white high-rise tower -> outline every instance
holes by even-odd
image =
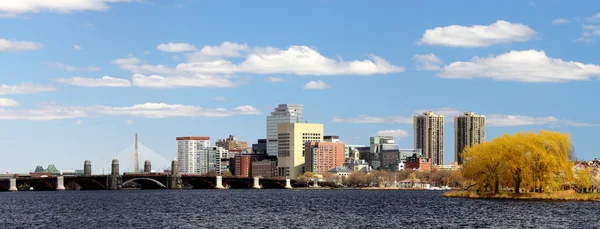
[[[267,137],[267,154],[270,156],[277,156],[278,152],[278,136],[277,129],[279,124],[301,123],[304,122],[303,111],[303,104],[279,104],[277,108],[275,108],[271,115],[267,117],[267,123],[266,127]]]

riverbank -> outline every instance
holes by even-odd
[[[337,188],[333,187],[297,187],[299,188],[294,188],[294,190],[426,190],[428,189],[418,188],[409,188],[389,187],[341,187]]]
[[[517,194],[513,193],[505,193],[505,192],[496,194],[492,193],[481,193],[466,191],[451,191],[444,193],[444,197],[457,198],[463,198],[486,199],[507,199],[530,200],[562,200],[585,201],[600,201],[600,193],[578,193],[573,190],[564,191],[543,193],[521,193]]]

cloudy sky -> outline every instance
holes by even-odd
[[[175,157],[175,136],[208,135],[214,140],[233,134],[252,143],[265,136],[265,117],[279,103],[303,103],[307,121],[325,124],[326,134],[338,135],[349,144],[367,144],[369,136],[380,134],[396,136],[402,148],[413,148],[412,116],[427,110],[446,115],[445,138],[445,162],[453,161],[453,116],[469,110],[488,117],[487,140],[508,133],[546,129],[570,133],[580,159],[598,158],[600,117],[597,104],[600,70],[599,44],[600,32],[600,1],[582,0],[575,4],[568,0],[457,1],[350,1],[328,0],[287,1],[111,0],[0,0],[0,171],[29,171],[40,165],[54,164],[61,169],[80,168],[86,158],[96,165],[105,164],[130,146],[137,131],[145,146],[167,158]]]

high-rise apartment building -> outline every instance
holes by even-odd
[[[485,116],[481,115],[477,115],[472,112],[465,112],[464,115],[456,116],[454,120],[455,132],[455,160],[459,165],[463,164],[462,153],[465,148],[474,146],[474,145],[482,143],[485,139],[485,134],[486,120]]]
[[[287,177],[292,179],[296,178],[304,173],[305,153],[305,146],[306,142],[321,142],[323,139],[323,133],[324,129],[323,124],[301,123],[294,123],[290,124],[279,124],[278,127],[278,175],[280,177]]]
[[[277,156],[278,150],[278,134],[277,136],[278,128],[278,124],[300,123],[304,122],[303,112],[304,108],[302,104],[279,104],[277,108],[275,108],[271,115],[267,117],[266,133],[267,135],[267,154],[270,156]]]
[[[345,160],[345,143],[339,141],[335,142],[305,142],[305,161],[304,166],[305,172],[312,172],[316,174],[322,174],[336,167],[344,164]]]
[[[248,147],[248,143],[247,141],[243,141],[237,140],[236,136],[230,135],[229,136],[229,137],[225,139],[220,139],[214,144],[218,147],[221,147],[231,152],[240,152],[247,149]]]
[[[196,173],[200,174],[203,171],[200,167],[198,162],[207,159],[206,151],[204,149],[210,146],[210,137],[189,136],[189,137],[176,137],[177,145],[177,157],[179,165],[179,173]]]
[[[414,143],[415,149],[421,149],[422,155],[430,161],[432,165],[442,165],[444,162],[444,115],[436,115],[430,111],[414,117]]]

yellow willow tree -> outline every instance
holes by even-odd
[[[518,133],[513,136],[507,135],[494,139],[493,142],[499,145],[499,149],[503,152],[502,167],[505,172],[502,174],[504,175],[503,184],[514,187],[514,193],[520,193],[521,186],[530,182],[531,170],[528,165],[528,161],[527,159],[531,154],[533,150],[532,138],[537,137],[532,133],[525,134],[521,133]]]
[[[487,189],[491,188],[494,193],[498,193],[500,189],[501,178],[503,177],[502,159],[503,155],[500,144],[494,141],[475,145],[476,146],[466,148],[463,154],[463,175],[465,179],[474,180],[479,188]]]
[[[546,188],[558,188],[563,184],[572,182],[573,179],[572,166],[568,159],[571,149],[571,144],[569,135],[556,132],[544,131],[542,129],[538,135],[533,134],[531,138],[531,151],[527,158],[528,165],[531,171],[531,188],[537,192],[542,192],[546,190]]]

